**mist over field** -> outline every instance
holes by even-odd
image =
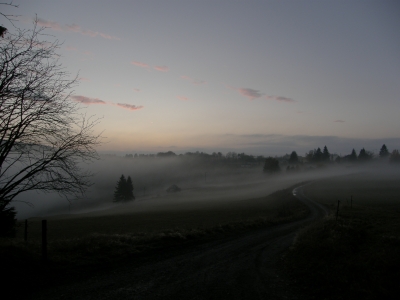
[[[276,191],[304,181],[313,181],[329,177],[353,174],[363,172],[377,178],[398,178],[399,169],[390,165],[386,162],[376,161],[365,164],[354,164],[346,163],[317,166],[313,164],[302,164],[299,171],[291,172],[285,170],[286,164],[281,165],[282,171],[277,174],[269,174],[263,173],[263,163],[259,162],[252,165],[241,164],[236,162],[222,164],[219,160],[205,161],[197,157],[185,157],[181,156],[167,157],[142,157],[132,158],[102,155],[100,159],[91,164],[86,166],[94,175],[92,179],[93,184],[82,198],[68,200],[53,193],[48,194],[29,192],[21,195],[13,204],[18,212],[17,219],[55,215],[80,215],[91,212],[91,215],[102,215],[157,210],[163,211],[174,210],[195,209],[208,206],[218,202],[223,203],[266,196]],[[135,200],[127,203],[113,203],[113,196],[117,181],[123,173],[125,177],[130,176],[133,183]],[[180,188],[181,192],[168,193],[167,189],[174,184]],[[30,202],[32,206],[28,205],[24,202]]]

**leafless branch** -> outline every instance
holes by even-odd
[[[13,21],[17,21],[17,19],[16,18],[20,15],[15,15],[5,14],[1,12],[0,11],[0,15],[4,17],[15,27]],[[1,5],[11,6],[17,8],[20,6],[13,4],[13,1],[8,2],[10,3],[4,2],[0,2],[0,6]],[[7,30],[5,27],[1,26],[0,27],[0,36],[4,37],[4,35]]]
[[[20,30],[0,40],[0,210],[4,209],[15,197],[24,192],[33,190],[45,192],[55,191],[67,197],[76,197],[83,193],[90,184],[90,174],[82,169],[81,164],[97,158],[95,146],[99,144],[99,135],[94,134],[94,127],[98,124],[99,120],[81,113],[80,108],[70,98],[72,88],[78,84],[77,76],[72,79],[59,62],[59,56],[57,52],[60,46],[59,41],[49,42],[41,40],[43,29],[38,27],[35,21],[33,30]]]

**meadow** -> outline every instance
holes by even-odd
[[[6,285],[16,291],[16,298],[25,298],[49,286],[76,280],[82,276],[86,276],[114,268],[127,260],[140,260],[146,257],[151,257],[169,249],[183,249],[213,240],[243,233],[249,230],[271,226],[304,218],[308,213],[307,207],[296,200],[292,194],[292,187],[276,191],[267,196],[253,198],[225,199],[217,200],[210,195],[219,198],[219,191],[214,187],[206,191],[193,190],[183,191],[178,194],[164,196],[115,206],[111,209],[73,215],[63,215],[47,217],[48,229],[48,260],[44,265],[41,260],[41,218],[29,218],[28,223],[28,240],[24,242],[24,221],[19,222],[17,237],[13,239],[1,239],[0,244],[0,255],[7,258],[2,265],[7,272]],[[197,201],[196,194],[208,194],[209,200]],[[274,190],[280,185],[273,185],[270,189]],[[25,287],[20,290],[20,283]]]
[[[11,287],[22,280],[33,291],[49,284],[75,279],[83,274],[94,273],[121,263],[126,259],[135,259],[171,248],[182,248],[220,238],[244,233],[249,230],[268,227],[304,218],[310,211],[292,195],[292,189],[307,180],[304,190],[308,197],[330,207],[332,212],[331,216],[304,229],[300,232],[292,249],[288,253],[285,260],[285,268],[310,297],[338,299],[349,299],[361,291],[366,298],[378,292],[389,295],[394,278],[399,278],[400,261],[397,257],[400,252],[399,230],[400,203],[400,172],[396,169],[357,169],[344,167],[266,177],[257,169],[232,172],[202,170],[191,176],[175,176],[171,181],[147,190],[145,195],[136,194],[136,201],[114,205],[110,196],[113,184],[107,181],[107,194],[103,186],[97,193],[102,195],[97,203],[92,202],[84,203],[71,212],[62,210],[55,214],[40,217],[28,218],[28,240],[24,242],[24,220],[19,220],[16,239],[1,239],[0,254],[8,259],[4,262],[5,269],[9,270],[8,283]],[[46,219],[48,224],[48,261],[45,265],[41,263],[41,219]],[[175,182],[183,191],[175,193],[167,193],[164,188]],[[338,220],[334,217],[339,199],[341,201]],[[207,182],[203,178],[204,172],[208,172]]]
[[[304,229],[299,233],[295,244],[286,257],[286,268],[292,277],[311,299],[353,299],[357,298],[370,299],[395,299],[400,291],[398,284],[400,276],[400,177],[398,171],[388,169],[381,172],[372,171],[316,181],[306,186],[305,191],[308,197],[330,207],[332,214],[324,220],[315,223]],[[340,200],[339,212],[336,218],[338,200]]]

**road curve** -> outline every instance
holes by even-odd
[[[254,231],[247,234],[194,246],[184,251],[174,250],[167,253],[160,253],[144,259],[140,262],[136,261],[109,272],[100,273],[83,281],[53,288],[37,295],[35,299],[185,299],[299,299],[297,292],[292,288],[289,280],[283,276],[278,266],[283,253],[290,247],[299,228],[312,221],[328,214],[328,210],[323,206],[309,199],[304,195],[302,187],[298,187],[293,190],[293,195],[309,207],[311,212],[306,219],[261,230]]]

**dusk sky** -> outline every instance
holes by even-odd
[[[61,62],[73,76],[79,72],[80,85],[76,87],[72,101],[80,102],[89,115],[103,117],[96,130],[103,132],[105,142],[98,150],[102,152],[137,153],[168,151],[179,153],[190,151],[233,151],[259,155],[280,155],[296,150],[301,156],[308,150],[326,145],[332,153],[349,154],[354,147],[357,152],[363,147],[376,153],[384,142],[390,150],[400,149],[400,5],[398,1],[299,1],[167,0],[158,1],[14,0],[19,8],[1,7],[3,13],[21,15],[15,25],[22,28],[32,28],[32,21],[36,14],[41,26],[48,27],[46,31],[64,44],[60,47]],[[2,17],[0,23],[12,31],[12,25]]]

